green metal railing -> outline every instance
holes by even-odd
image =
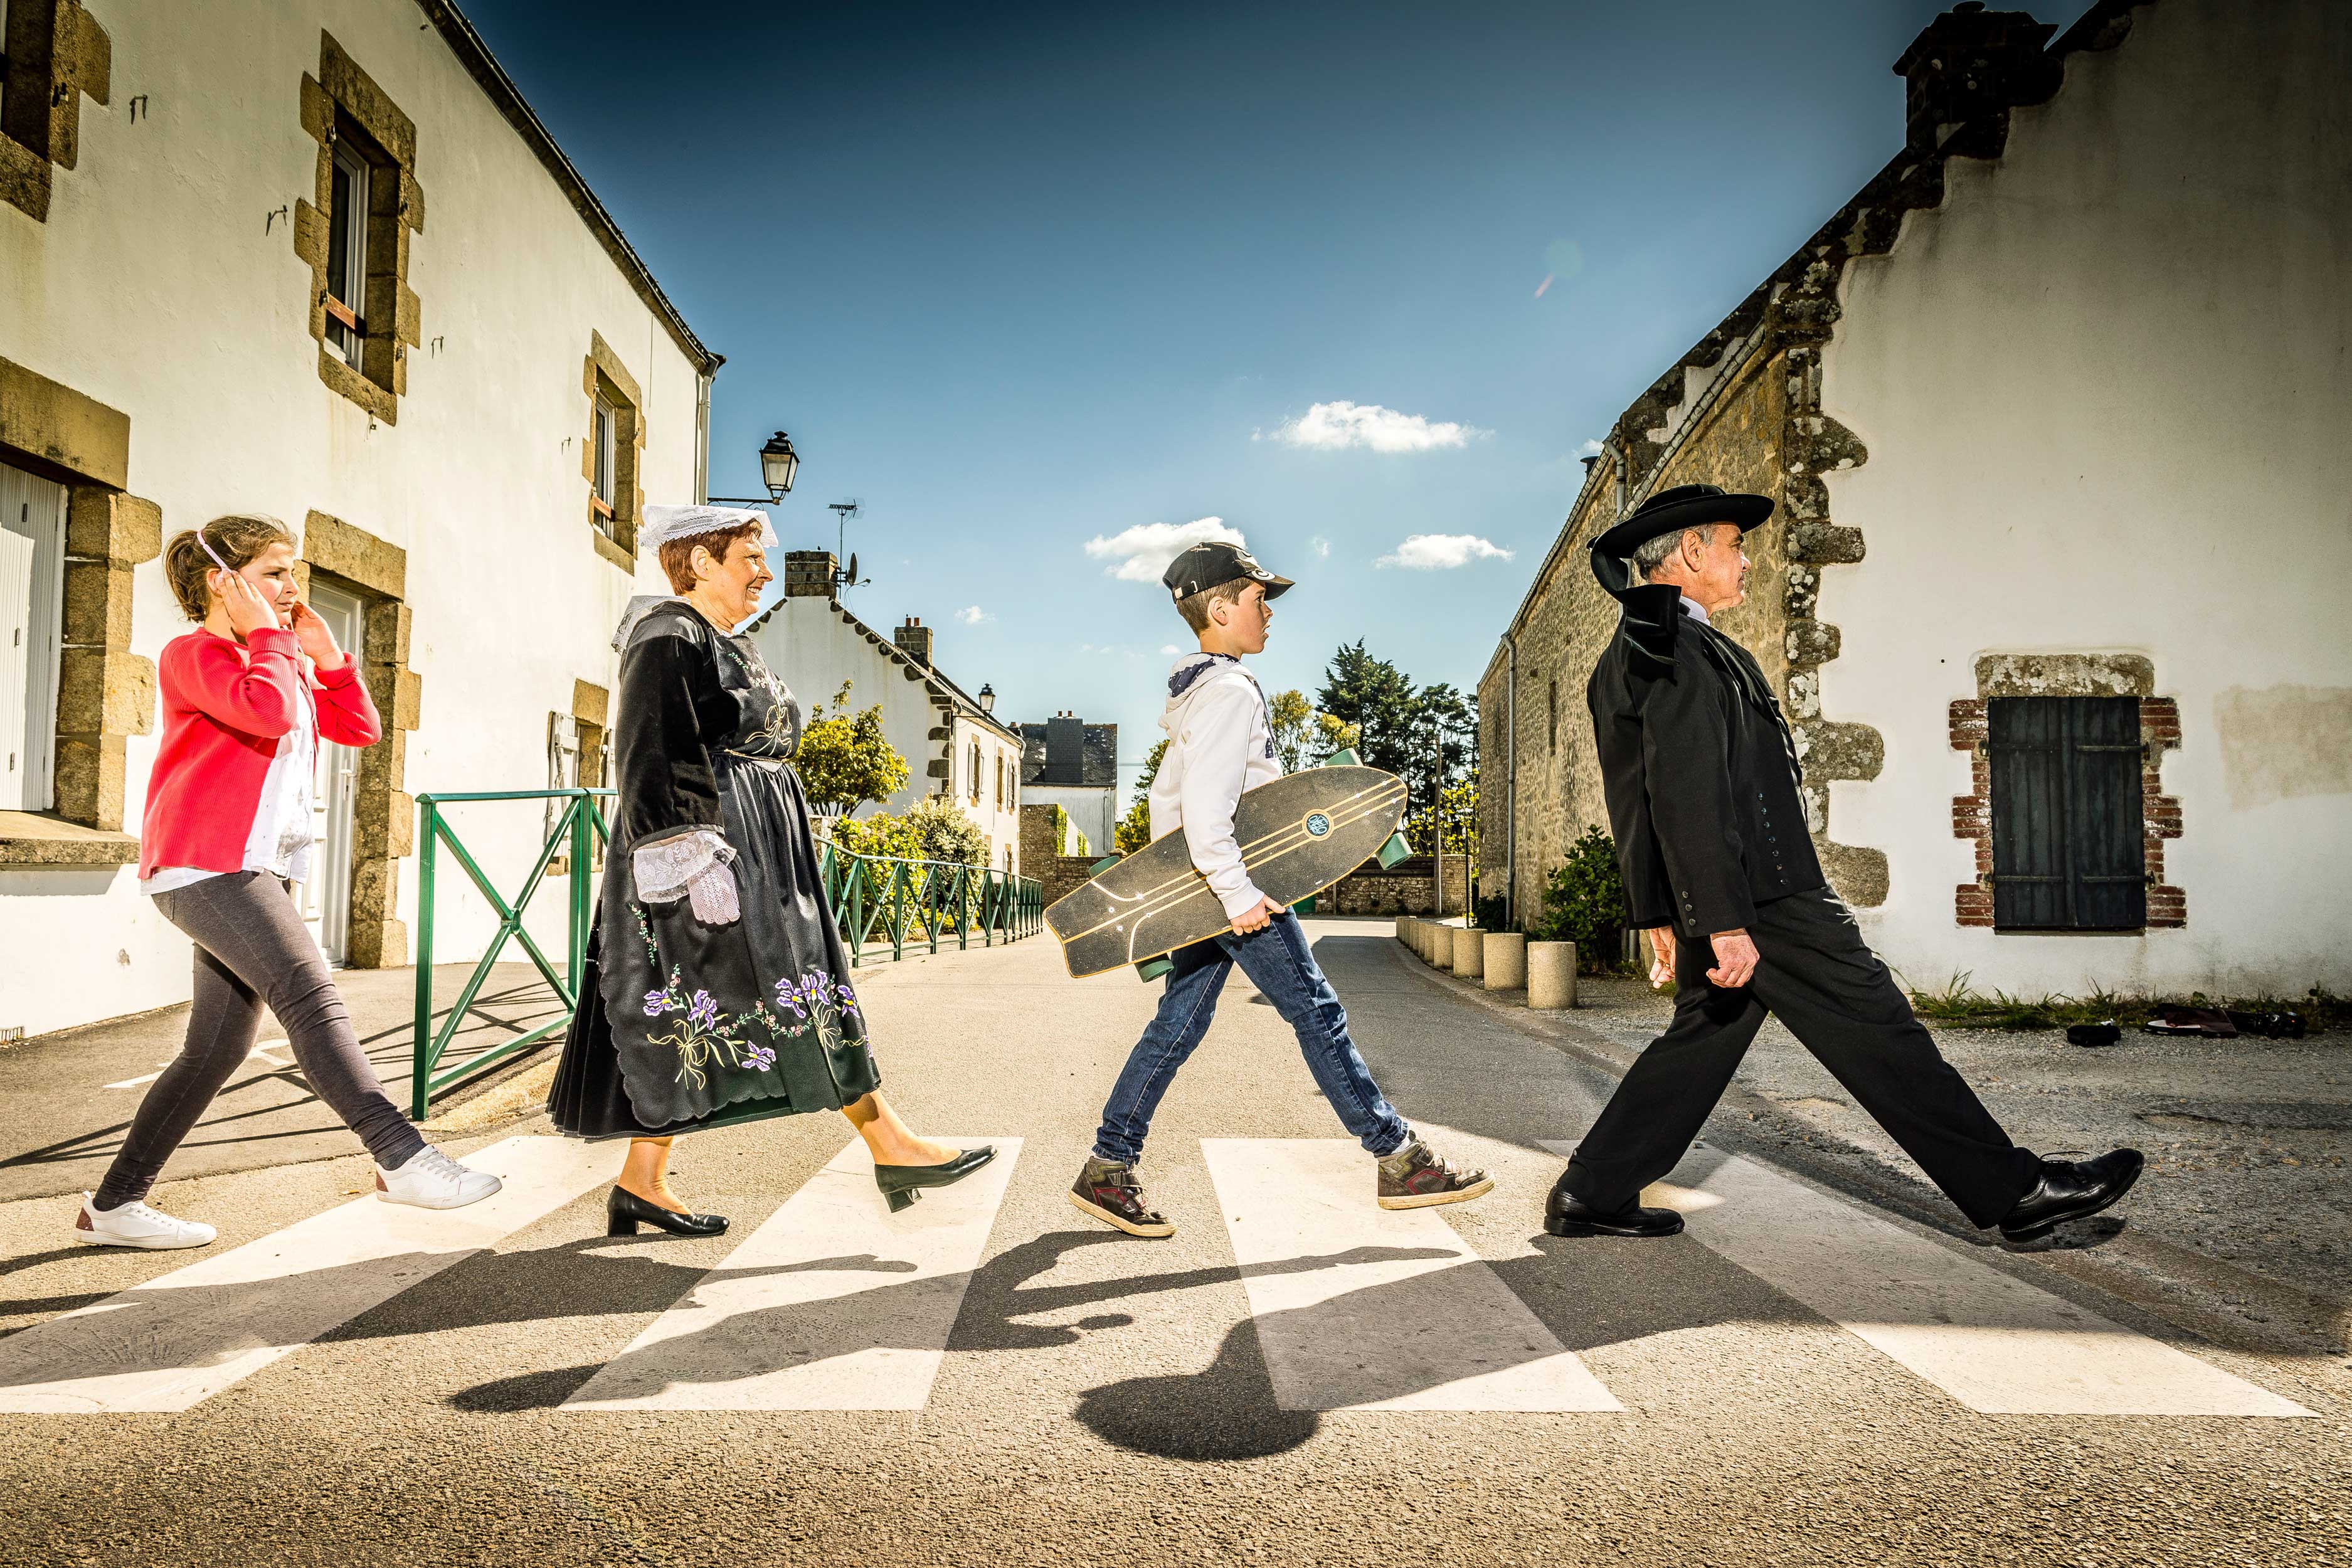
[[[608,789],[572,788],[419,795],[418,931],[412,1052],[411,1116],[423,1121],[436,1094],[511,1059],[567,1028],[577,1005],[593,911],[594,880],[587,872],[595,842],[609,843],[610,829],[597,802],[615,795]],[[987,946],[1035,935],[1044,929],[1044,887],[1037,879],[951,863],[861,856],[825,845],[819,868],[830,911],[855,967],[877,934],[887,936],[894,962],[914,942],[937,952],[942,935],[952,935],[959,949],[976,932]],[[440,1063],[509,942],[519,942],[556,996],[561,1016],[445,1069]],[[445,816],[446,807],[476,802],[561,802],[561,808],[520,892],[511,901],[500,894]],[[445,846],[501,922],[436,1031],[433,988],[436,874]],[[524,926],[525,915],[560,851],[566,854],[567,933],[561,974]]]
[[[425,1120],[433,1095],[513,1058],[568,1026],[577,1001],[593,910],[590,835],[609,842],[609,828],[594,800],[614,796],[611,789],[566,789],[427,795],[415,797],[420,815],[417,959],[412,1059],[412,1118]],[[436,1069],[509,940],[518,940],[556,994],[562,1016],[446,1069]],[[442,814],[446,806],[468,803],[524,800],[564,802],[519,896],[510,904],[499,892]],[[501,921],[437,1033],[433,1026],[433,960],[438,849],[445,844]],[[561,976],[525,928],[523,919],[560,848],[567,846],[567,935],[564,969]]]
[[[879,934],[888,937],[893,962],[901,959],[909,942],[927,943],[929,952],[937,952],[943,934],[952,934],[960,950],[977,932],[990,947],[1001,937],[1010,943],[1043,931],[1044,887],[1037,879],[958,863],[864,856],[827,844],[822,853],[821,871],[828,904],[854,966],[861,963],[865,947]]]

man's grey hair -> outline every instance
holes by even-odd
[[[1690,534],[1698,534],[1703,545],[1707,542],[1712,529],[1728,524],[1702,524],[1661,534],[1646,541],[1636,549],[1631,558],[1635,574],[1643,581],[1649,581],[1663,563],[1679,549],[1684,539]]]

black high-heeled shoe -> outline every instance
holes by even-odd
[[[955,1158],[943,1163],[922,1166],[877,1164],[875,1171],[877,1184],[893,1213],[903,1211],[919,1197],[921,1188],[950,1185],[989,1163],[996,1153],[992,1144],[960,1152]]]
[[[649,1202],[616,1185],[610,1192],[607,1202],[608,1237],[635,1237],[640,1223],[649,1224],[671,1235],[688,1237],[708,1237],[724,1234],[730,1223],[725,1215],[677,1212]]]

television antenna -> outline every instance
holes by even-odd
[[[856,556],[847,555],[844,563],[843,549],[845,543],[845,526],[847,521],[860,515],[862,502],[858,498],[826,504],[836,514],[837,532],[836,562],[841,563],[834,575],[836,587],[845,588],[865,585],[871,580],[858,577]]]

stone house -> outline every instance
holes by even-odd
[[[0,1026],[41,1032],[185,1000],[191,982],[188,945],[136,891],[137,839],[156,734],[155,656],[188,626],[164,582],[158,552],[171,534],[230,510],[270,513],[295,529],[312,601],[359,658],[389,729],[381,745],[321,757],[318,855],[305,910],[331,957],[362,967],[408,963],[416,793],[523,788],[597,776],[616,663],[608,638],[628,596],[662,586],[634,539],[643,497],[701,494],[709,388],[721,360],[698,340],[467,21],[442,0],[209,0],[205,5],[9,0],[0,131]],[[468,808],[460,829],[491,874],[520,883],[544,828],[537,806]],[[487,905],[461,885],[441,901],[437,958],[469,957],[496,924]],[[560,937],[561,887],[532,915],[542,945]]]
[[[1087,847],[1082,848],[1071,838],[1056,853],[1100,857],[1115,852],[1114,832],[1120,814],[1118,803],[1118,725],[1087,723],[1066,711],[1045,722],[1017,725],[1023,742],[1021,782],[1023,804],[1063,807],[1072,834],[1083,835]]]
[[[838,579],[836,556],[827,551],[789,552],[771,605],[743,629],[805,708],[831,701],[845,679],[851,683],[850,707],[856,710],[880,703],[885,739],[911,763],[911,775],[905,788],[869,808],[869,813],[899,813],[926,795],[954,801],[989,838],[989,865],[1007,872],[1020,869],[1021,735],[992,714],[995,694],[987,685],[972,695],[934,663],[934,629],[910,615],[887,637],[864,623],[834,596]]]
[[[1589,539],[1657,488],[1699,480],[1773,496],[1777,515],[1751,536],[1748,599],[1718,623],[1756,655],[1780,690],[1804,753],[1810,825],[1833,883],[1896,970],[1926,989],[1964,973],[1979,990],[2299,992],[2352,977],[2340,943],[2345,843],[2352,841],[2352,647],[2334,603],[2352,565],[2352,129],[2339,105],[2352,66],[2352,9],[2323,0],[2102,0],[2060,37],[2027,15],[1963,5],[1936,19],[1895,65],[1906,82],[1905,142],[1881,172],[1618,418],[1483,679],[1483,881],[1530,911],[1549,869],[1587,825],[1605,824],[1582,686],[1616,616],[1587,566]]]

